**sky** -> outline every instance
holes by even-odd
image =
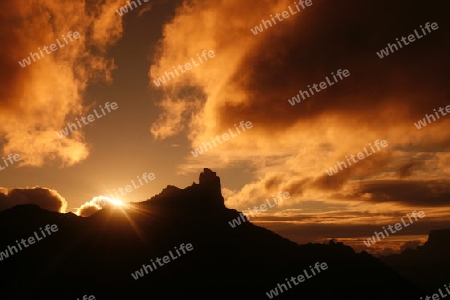
[[[138,187],[115,198],[124,202],[138,202],[151,198],[169,184],[183,188],[193,183],[205,166],[220,175],[226,207],[248,212],[280,192],[289,192],[289,199],[257,215],[252,221],[299,243],[337,239],[357,249],[379,254],[390,253],[425,242],[429,230],[449,228],[450,117],[442,115],[419,129],[413,124],[449,104],[449,36],[445,2],[401,1],[311,1],[302,5],[287,0],[250,2],[191,0],[140,1],[132,11],[117,13],[127,2],[114,0],[90,1],[13,0],[0,2],[0,145],[3,157],[18,154],[21,160],[0,164],[0,210],[31,201],[51,210],[87,215],[101,208],[100,198],[126,187],[133,179]],[[400,232],[368,248],[363,242],[384,226],[393,225],[412,211],[423,211],[426,216]],[[329,176],[327,172],[339,162],[364,151],[365,146],[370,154]],[[45,46],[56,44],[57,38],[62,45],[23,67],[18,63]],[[63,136],[60,130],[93,113],[95,109],[101,116]],[[298,93],[326,81],[327,76],[332,83],[291,105]],[[387,44],[416,33],[421,37],[390,52]],[[187,62],[192,64],[163,82],[157,80]],[[272,26],[267,25],[256,34],[255,27],[273,17]],[[230,132],[231,138],[213,143],[211,139]],[[207,151],[192,153],[207,142],[214,145]],[[154,179],[137,183],[145,173],[154,173]],[[421,31],[427,22],[437,24],[437,29]],[[108,102],[117,104],[116,108],[101,114]],[[79,32],[79,38],[67,39],[69,32]],[[385,141],[385,147],[370,149],[377,142]],[[382,48],[390,54],[380,58]],[[250,126],[236,130],[241,122]],[[337,70],[346,71],[340,80]],[[286,18],[274,15],[285,11]]]

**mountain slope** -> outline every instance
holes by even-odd
[[[296,285],[291,283],[292,288],[287,288],[276,299],[384,299],[412,299],[423,295],[420,290],[375,258],[365,253],[357,254],[351,248],[340,243],[298,245],[270,231],[246,222],[232,229],[228,222],[240,215],[238,211],[226,208],[221,193],[220,178],[209,169],[205,169],[200,175],[199,183],[183,189],[169,186],[159,194],[144,202],[133,204],[124,209],[118,208],[105,209],[87,218],[78,217],[70,213],[62,214],[45,211],[33,205],[22,205],[0,213],[0,252],[10,245],[15,245],[15,240],[32,236],[33,232],[48,224],[57,224],[58,231],[0,262],[0,274],[3,286],[1,299],[75,299],[84,295],[93,295],[98,299],[179,299],[183,296],[204,299],[239,299],[245,297],[252,299],[269,299],[267,293],[301,274],[306,270],[311,275],[310,266],[326,262],[328,268]],[[137,271],[159,258],[176,253],[182,243],[192,245],[193,249],[155,268],[137,279]]]

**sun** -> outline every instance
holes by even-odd
[[[113,199],[109,199],[109,202],[115,206],[123,206],[125,205],[122,201]]]
[[[108,204],[119,207],[124,207],[125,205],[125,203],[124,202],[120,200],[114,199],[104,196],[100,196],[101,200],[107,203]]]

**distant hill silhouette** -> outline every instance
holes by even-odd
[[[395,269],[406,278],[410,280],[430,292],[436,293],[437,289],[450,282],[450,229],[444,229],[440,230],[435,230],[430,232],[427,242],[422,246],[418,246],[416,250],[408,249],[404,250],[402,253],[381,257],[380,260]]]
[[[209,169],[205,169],[200,175],[199,184],[194,184],[184,189],[168,186],[159,194],[144,202],[132,204],[123,211],[119,208],[104,209],[87,218],[79,217],[71,213],[62,214],[41,209],[34,205],[20,205],[0,213],[0,251],[4,251],[8,245],[15,245],[15,240],[28,237],[47,224],[57,224],[59,231],[0,262],[1,299],[81,299],[83,295],[93,295],[98,299],[210,299],[269,299],[266,293],[285,282],[285,278],[297,277],[317,262],[326,262],[328,269],[280,294],[275,299],[353,299],[363,300],[417,299],[425,293],[374,257],[366,253],[356,254],[352,248],[341,243],[299,245],[265,229],[246,222],[232,229],[228,222],[239,216],[239,212],[225,207],[221,191],[220,178]],[[130,275],[152,260],[164,256],[182,243],[193,245],[193,250],[136,280]]]

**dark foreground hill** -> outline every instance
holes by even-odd
[[[357,254],[349,247],[339,243],[298,245],[270,231],[246,222],[232,229],[228,222],[239,216],[239,212],[226,208],[221,194],[220,179],[208,168],[200,176],[200,182],[184,189],[169,186],[158,195],[144,202],[131,205],[126,208],[105,209],[87,218],[81,218],[71,213],[63,214],[43,210],[33,205],[18,206],[0,213],[0,252],[16,244],[16,240],[33,236],[48,224],[57,224],[58,230],[15,254],[0,261],[1,299],[81,299],[83,295],[93,295],[98,299],[237,299],[269,299],[268,293],[273,289],[283,288],[283,292],[278,291],[279,295],[271,294],[274,299],[396,299],[417,299],[424,294],[414,285],[375,258],[365,253]],[[309,267],[326,262],[327,269],[313,275]],[[298,282],[305,269],[310,277]],[[180,247],[183,242],[186,250],[184,255]],[[148,265],[145,273],[142,265]]]

